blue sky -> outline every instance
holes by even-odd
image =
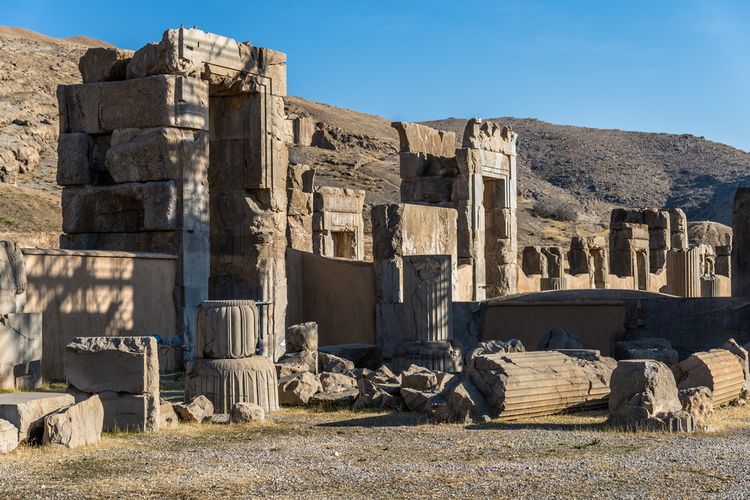
[[[0,0],[0,24],[21,26],[53,36],[88,35],[131,50],[158,39],[166,27],[192,26],[287,52],[289,93],[397,120],[425,120],[449,117],[494,116],[533,117],[555,123],[618,129],[694,134],[750,151],[750,2],[746,1],[471,1],[323,1],[157,1]]]

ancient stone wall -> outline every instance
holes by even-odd
[[[733,202],[732,235],[733,239],[731,261],[732,295],[739,297],[750,297],[750,252],[746,251],[750,248],[750,188],[738,188],[735,194]]]
[[[331,257],[338,257],[359,260],[364,260],[364,220],[362,214],[365,196],[365,192],[361,190],[348,189],[326,186],[322,186],[314,190],[313,199],[313,251],[318,254]]]

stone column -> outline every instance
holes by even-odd
[[[688,250],[682,250],[676,249],[670,250],[668,254],[667,271],[667,289],[669,294],[684,297],[701,297],[701,262],[699,248],[693,248]]]

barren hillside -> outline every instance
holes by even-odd
[[[499,118],[519,133],[519,244],[566,244],[571,235],[604,232],[612,206],[681,206],[691,219],[731,223],[731,203],[735,186],[750,182],[750,153],[688,135],[640,133],[556,125],[532,119]],[[55,185],[57,118],[56,85],[80,81],[76,62],[88,47],[108,44],[84,37],[56,39],[19,28],[0,28],[0,177],[18,184],[0,183],[0,235],[20,238],[27,245],[54,245],[60,225],[59,191]],[[289,155],[293,161],[309,163],[317,168],[316,184],[355,187],[367,191],[365,220],[369,227],[369,206],[376,203],[399,200],[398,139],[388,119],[294,97],[286,99],[289,112],[309,114],[324,124],[331,144],[330,148],[294,147]],[[433,127],[455,131],[460,139],[466,119],[450,119],[428,122]]]

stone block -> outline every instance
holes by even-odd
[[[181,243],[181,232],[175,231],[149,231],[143,232],[91,233],[62,234],[60,238],[60,247],[65,249],[82,250],[98,250],[155,253],[178,254]]]
[[[209,358],[220,359],[249,357],[256,353],[258,334],[258,310],[254,301],[244,300],[228,300],[224,301],[204,301],[198,311],[196,341],[196,356],[200,358]]]
[[[133,394],[122,392],[105,391],[97,394],[101,401],[104,411],[103,429],[108,432],[115,431],[157,431],[161,423],[161,405],[158,393],[154,395],[148,394]],[[91,396],[91,394],[69,389],[71,393],[75,395],[77,402]]]
[[[710,418],[714,412],[712,396],[712,392],[709,388],[702,386],[679,390],[678,395],[683,410],[692,416],[697,428],[705,430],[708,428],[708,423]]]
[[[317,351],[318,347],[318,325],[314,322],[308,322],[288,327],[286,333],[286,349],[288,353],[307,351]]]
[[[179,418],[173,407],[172,403],[162,400],[160,404],[160,413],[159,411],[160,418],[159,429],[174,428],[178,427],[179,423]]]
[[[356,368],[353,361],[324,352],[318,352],[318,368],[320,372],[339,373],[346,373]]]
[[[178,228],[178,199],[177,184],[173,181],[161,181],[163,182],[133,183],[97,187],[89,186],[75,186],[63,188],[62,196],[63,218],[63,231],[67,233],[128,232],[153,231],[172,231]]]
[[[187,375],[185,385],[186,400],[190,400],[196,395],[205,395],[212,403],[216,412],[221,413],[228,413],[236,402],[248,402],[257,404],[262,407],[268,412],[278,409],[278,394],[276,372],[275,366],[268,358],[261,356],[253,356],[248,358],[234,359],[195,359],[191,370]]]
[[[318,378],[321,384],[321,390],[326,393],[346,392],[357,388],[357,379],[348,375],[341,373],[330,373],[326,372],[320,374]]]
[[[59,135],[57,153],[58,151],[57,184],[62,186],[75,185],[91,184],[94,180],[90,158],[90,149],[92,145],[89,134],[81,133],[64,133]]]
[[[41,370],[43,323],[42,313],[9,313],[4,317],[0,316],[0,388],[7,389],[17,389],[38,387],[41,383]]]
[[[22,311],[26,296],[27,281],[24,256],[18,243],[14,241],[0,240],[0,315]]]
[[[201,423],[211,418],[214,413],[214,405],[205,395],[196,395],[189,402],[172,405],[181,422],[192,423]]]
[[[315,169],[305,164],[298,164],[290,163],[288,168],[287,185],[287,189],[296,190],[306,193],[313,193],[314,187]]]
[[[152,337],[78,337],[66,346],[63,359],[65,375],[70,385],[83,392],[96,393],[108,391],[155,395],[158,401],[159,387],[159,374],[158,357],[156,340]]]
[[[188,77],[168,75],[159,75],[140,79],[112,82],[91,83],[59,86],[57,92],[60,114],[60,133],[83,132],[90,134],[106,134],[118,129],[160,127],[172,127],[202,130],[208,130],[208,82]]]
[[[184,176],[183,167],[190,163],[202,163],[207,166],[208,162],[208,136],[207,132],[165,127],[153,129],[117,129],[112,133],[111,146],[106,153],[105,163],[107,171],[115,183],[178,180]]]
[[[279,403],[285,405],[305,405],[309,402],[310,398],[322,389],[320,382],[315,375],[309,372],[301,372],[282,378],[278,382]]]
[[[257,404],[242,402],[234,404],[229,414],[231,423],[242,423],[253,422],[263,423],[265,419],[265,410]]]
[[[51,445],[69,448],[75,448],[98,444],[101,440],[104,417],[104,409],[99,396],[93,395],[87,399],[49,415],[44,418],[44,426],[43,443]]]
[[[87,50],[85,54],[81,57],[78,65],[81,76],[84,83],[125,80],[126,76],[126,68],[133,55],[133,51],[110,47],[92,47]]]
[[[44,417],[62,408],[67,407],[76,403],[72,395],[61,393],[16,392],[12,393],[0,394],[0,418],[8,421],[18,429],[19,441],[24,442],[28,441],[37,443],[42,441]]]
[[[706,352],[695,353],[671,368],[679,390],[701,386],[708,387],[712,392],[713,406],[717,407],[735,402],[741,397],[745,388],[745,371],[739,359],[729,351],[724,349],[713,349]]]
[[[396,129],[399,135],[400,145],[400,151],[404,152],[423,153],[437,156],[448,157],[455,156],[456,142],[456,137],[455,133],[442,131],[420,124],[404,122],[392,122],[391,126]]]
[[[407,179],[402,179],[400,187],[401,193],[401,201],[406,203],[448,204],[452,199],[453,187],[454,179],[449,177],[442,177],[432,176]]]
[[[17,427],[8,421],[0,418],[0,454],[6,454],[16,449],[19,443],[19,432]]]

